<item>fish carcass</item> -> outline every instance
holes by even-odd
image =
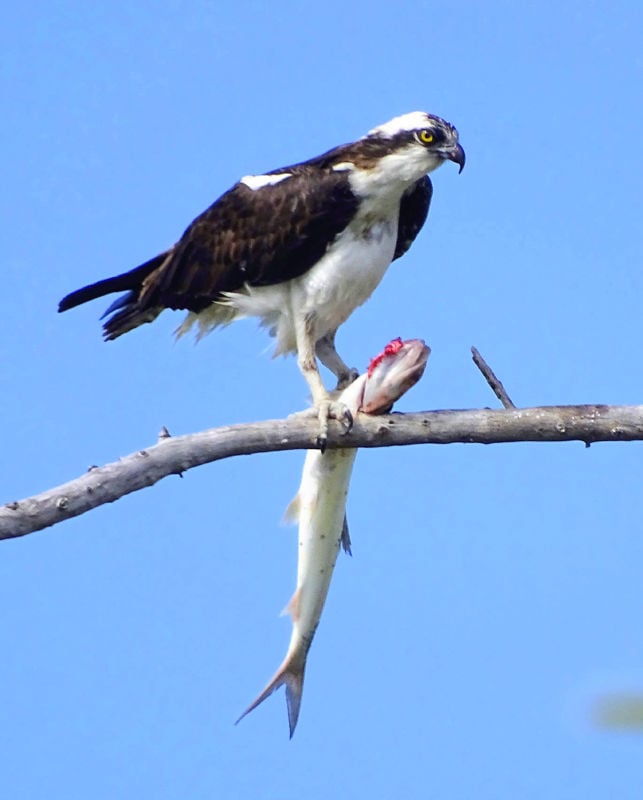
[[[278,688],[285,685],[291,739],[299,716],[307,655],[322,613],[340,544],[349,550],[349,540],[345,514],[349,484],[357,448],[335,448],[322,453],[318,450],[309,450],[306,455],[299,492],[286,511],[287,518],[299,520],[299,552],[296,590],[286,609],[290,613],[293,625],[291,638],[285,659],[266,687],[239,717],[237,723]],[[341,393],[338,399],[353,414],[360,412],[374,415],[388,412],[395,401],[417,382],[423,374],[431,349],[420,339],[403,340],[395,339],[371,361],[368,369]]]

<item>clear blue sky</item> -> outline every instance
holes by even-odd
[[[151,2],[96,4],[52,0],[8,6],[2,24],[2,331],[0,335],[1,497],[10,501],[42,490],[154,442],[162,424],[176,435],[234,422],[283,417],[306,403],[306,388],[293,360],[270,360],[268,338],[249,320],[194,344],[171,339],[181,315],[171,313],[110,345],[100,341],[101,301],[59,317],[56,302],[73,288],[134,266],[171,244],[195,216],[238,178],[318,154],[398,114],[422,108],[456,123],[468,158],[462,176],[452,164],[437,171],[430,220],[410,253],[392,267],[374,297],[342,329],[338,345],[349,362],[361,367],[392,336],[424,337],[434,350],[426,377],[401,403],[400,410],[493,406],[497,403],[470,361],[469,345],[480,348],[520,405],[643,402],[642,342],[643,12],[638,2],[440,3]],[[0,545],[0,792],[6,798],[137,798],[446,798],[492,800],[639,798],[643,781],[643,735],[599,731],[588,722],[592,703],[603,691],[643,688],[641,446],[575,444],[420,447],[363,452],[359,455],[348,505],[355,557],[341,557],[309,662],[299,728],[289,743],[283,692],[235,727],[233,721],[269,678],[285,653],[291,625],[278,615],[295,586],[296,530],[279,525],[282,512],[297,488],[303,453],[261,455],[209,465],[44,532]]]

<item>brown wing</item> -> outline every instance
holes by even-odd
[[[113,292],[128,292],[109,306],[103,317],[109,317],[104,326],[105,339],[113,339],[145,322],[150,322],[165,308],[201,311],[224,292],[238,290],[245,284],[256,286],[275,284],[301,275],[313,266],[352,218],[357,206],[357,200],[350,190],[346,173],[335,172],[327,165],[313,161],[280,170],[272,174],[292,174],[280,182],[254,190],[242,183],[236,184],[191,223],[175,246],[128,272],[84,287],[66,296],[59,305],[59,312]]]
[[[432,183],[427,175],[412,186],[401,198],[398,229],[398,236],[394,256],[394,260],[405,254],[413,242],[426,221],[432,196]]]
[[[140,306],[159,306],[200,311],[224,292],[236,291],[246,284],[257,286],[276,284],[300,276],[314,265],[354,215],[358,202],[350,189],[345,173],[298,167],[297,173],[277,183],[254,190],[239,182],[190,224],[170,257],[146,279],[139,300]]]

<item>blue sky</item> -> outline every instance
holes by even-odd
[[[154,442],[162,424],[176,435],[234,422],[282,417],[306,405],[306,388],[293,359],[271,361],[269,339],[248,320],[199,343],[171,339],[181,315],[170,313],[109,345],[100,340],[101,301],[59,317],[59,297],[80,285],[131,268],[173,243],[191,219],[240,177],[312,156],[400,113],[422,108],[456,123],[468,158],[463,174],[450,164],[434,174],[434,199],[428,223],[409,255],[393,265],[376,294],[339,332],[340,352],[359,368],[393,336],[424,337],[434,350],[424,380],[398,405],[400,410],[494,406],[496,401],[469,360],[475,343],[520,405],[590,402],[637,403],[643,399],[641,296],[643,12],[639,3],[365,3],[153,2],[90,4],[52,0],[5,9],[1,37],[3,326],[0,337],[1,499],[28,496]],[[273,673],[285,651],[291,626],[278,616],[295,586],[296,532],[279,521],[298,484],[303,453],[260,455],[206,466],[45,532],[2,544],[0,563],[0,787],[11,798],[376,798],[639,798],[643,770],[642,736],[595,729],[590,722],[592,703],[605,692],[643,689],[641,452],[638,444],[400,447],[359,454],[348,504],[354,556],[340,559],[309,662],[299,728],[289,743],[283,692],[235,727],[233,721]]]

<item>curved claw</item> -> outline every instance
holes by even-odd
[[[352,413],[348,407],[344,406],[344,414],[340,420],[344,425],[345,429],[344,431],[344,435],[348,434],[351,430],[353,426],[354,422],[354,418]]]
[[[349,408],[343,403],[330,400],[324,400],[317,405],[317,411],[320,428],[317,438],[317,446],[323,454],[327,448],[328,430],[328,419],[334,419],[343,424],[345,434],[349,432],[353,425],[353,416]]]

